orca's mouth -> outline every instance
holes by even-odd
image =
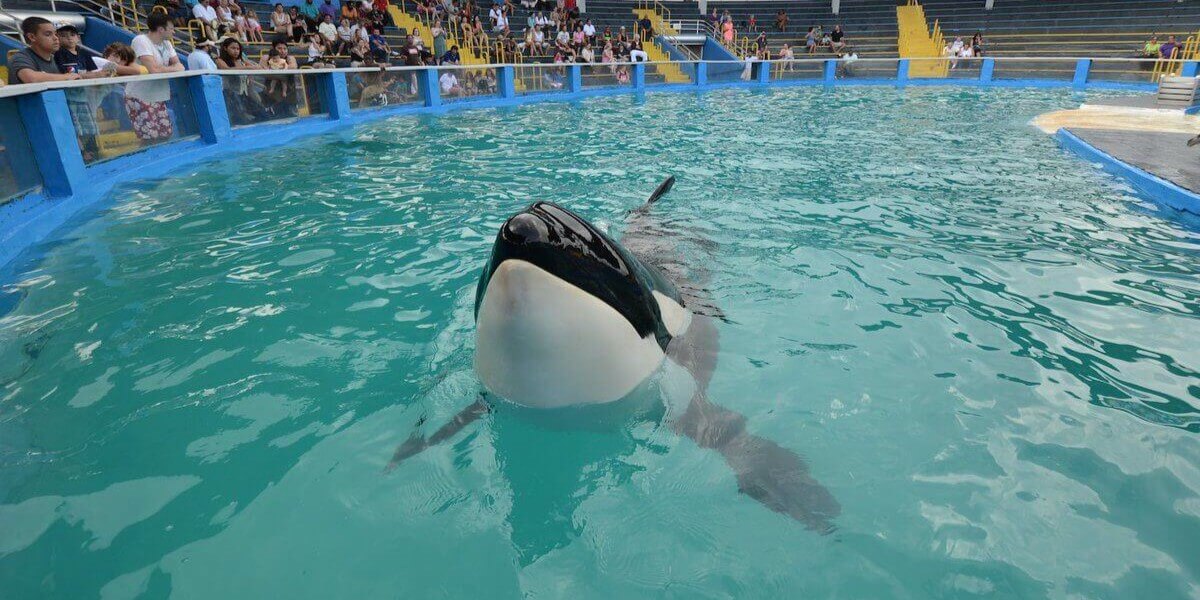
[[[538,202],[507,220],[497,235],[489,264],[484,270],[477,289],[475,313],[478,320],[479,309],[492,276],[504,261],[513,259],[527,262],[597,298],[621,314],[642,338],[654,333],[664,348],[670,337],[662,328],[658,305],[652,295],[645,270],[625,249],[583,218],[564,208],[550,202]]]

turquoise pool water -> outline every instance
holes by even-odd
[[[270,598],[1007,597],[1168,598],[1200,595],[1200,229],[1063,151],[1027,122],[1042,111],[1077,105],[1084,97],[1059,90],[794,89],[623,97],[392,119],[276,149],[205,163],[169,178],[121,186],[106,203],[18,262],[5,280],[0,337],[0,594],[6,598]],[[746,416],[750,430],[800,454],[841,505],[835,532],[822,536],[742,495],[721,457],[670,431],[670,373],[638,392],[642,406],[587,415],[539,415],[502,405],[451,440],[384,472],[394,449],[416,429],[429,433],[472,402],[480,387],[472,371],[474,286],[501,221],[536,198],[561,202],[619,233],[624,219],[668,172],[679,182],[655,213],[666,229],[704,236],[711,294],[727,316],[709,398]]]

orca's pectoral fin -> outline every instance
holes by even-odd
[[[824,534],[834,531],[832,520],[840,514],[840,505],[830,492],[812,477],[807,464],[800,456],[770,440],[749,433],[745,427],[745,419],[742,415],[709,402],[702,394],[696,394],[676,426],[677,430],[691,438],[699,445],[720,452],[736,475],[739,490],[774,511],[785,514],[801,522],[808,528]]]
[[[484,414],[490,411],[490,406],[482,393],[475,402],[461,411],[450,421],[428,438],[421,436],[419,432],[415,432],[403,443],[397,448],[385,469],[385,473],[390,472],[403,461],[423,451],[448,439],[476,420]],[[425,421],[423,416],[418,423],[418,427]]]

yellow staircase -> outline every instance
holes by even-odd
[[[935,21],[932,32],[929,28],[923,7],[914,0],[909,0],[906,5],[897,6],[898,44],[899,56],[903,58],[916,59],[931,59],[941,57],[946,43],[940,28],[940,24]],[[909,76],[916,78],[943,78],[948,75],[948,60],[912,60],[909,65]]]
[[[1200,31],[1197,35],[1187,37],[1182,46],[1177,50],[1172,58],[1159,58],[1154,65],[1151,81],[1156,83],[1165,77],[1175,77],[1180,76],[1184,62],[1196,60],[1200,53]]]
[[[673,63],[669,53],[653,39],[642,46],[650,61],[658,63],[669,63],[653,65],[653,69],[664,78],[667,83],[687,83],[691,81],[678,65]],[[632,11],[639,22],[644,16],[651,21],[653,30],[661,35],[672,36],[678,35],[678,33],[655,7],[655,6],[642,3]],[[640,28],[635,20],[634,32],[636,36],[641,36]],[[659,6],[665,11],[666,7]]]
[[[389,4],[388,11],[397,27],[404,29],[408,32],[419,31],[421,39],[425,47],[431,51],[435,48],[431,31],[433,23],[426,23],[393,4]],[[461,43],[448,24],[443,24],[447,31],[446,38],[446,48],[458,45],[462,65],[476,65],[487,64],[487,60],[480,56],[473,44]]]

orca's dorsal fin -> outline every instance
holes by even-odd
[[[671,190],[675,182],[675,177],[671,174],[663,181],[649,197],[645,204],[648,205],[655,203],[663,196]]]

